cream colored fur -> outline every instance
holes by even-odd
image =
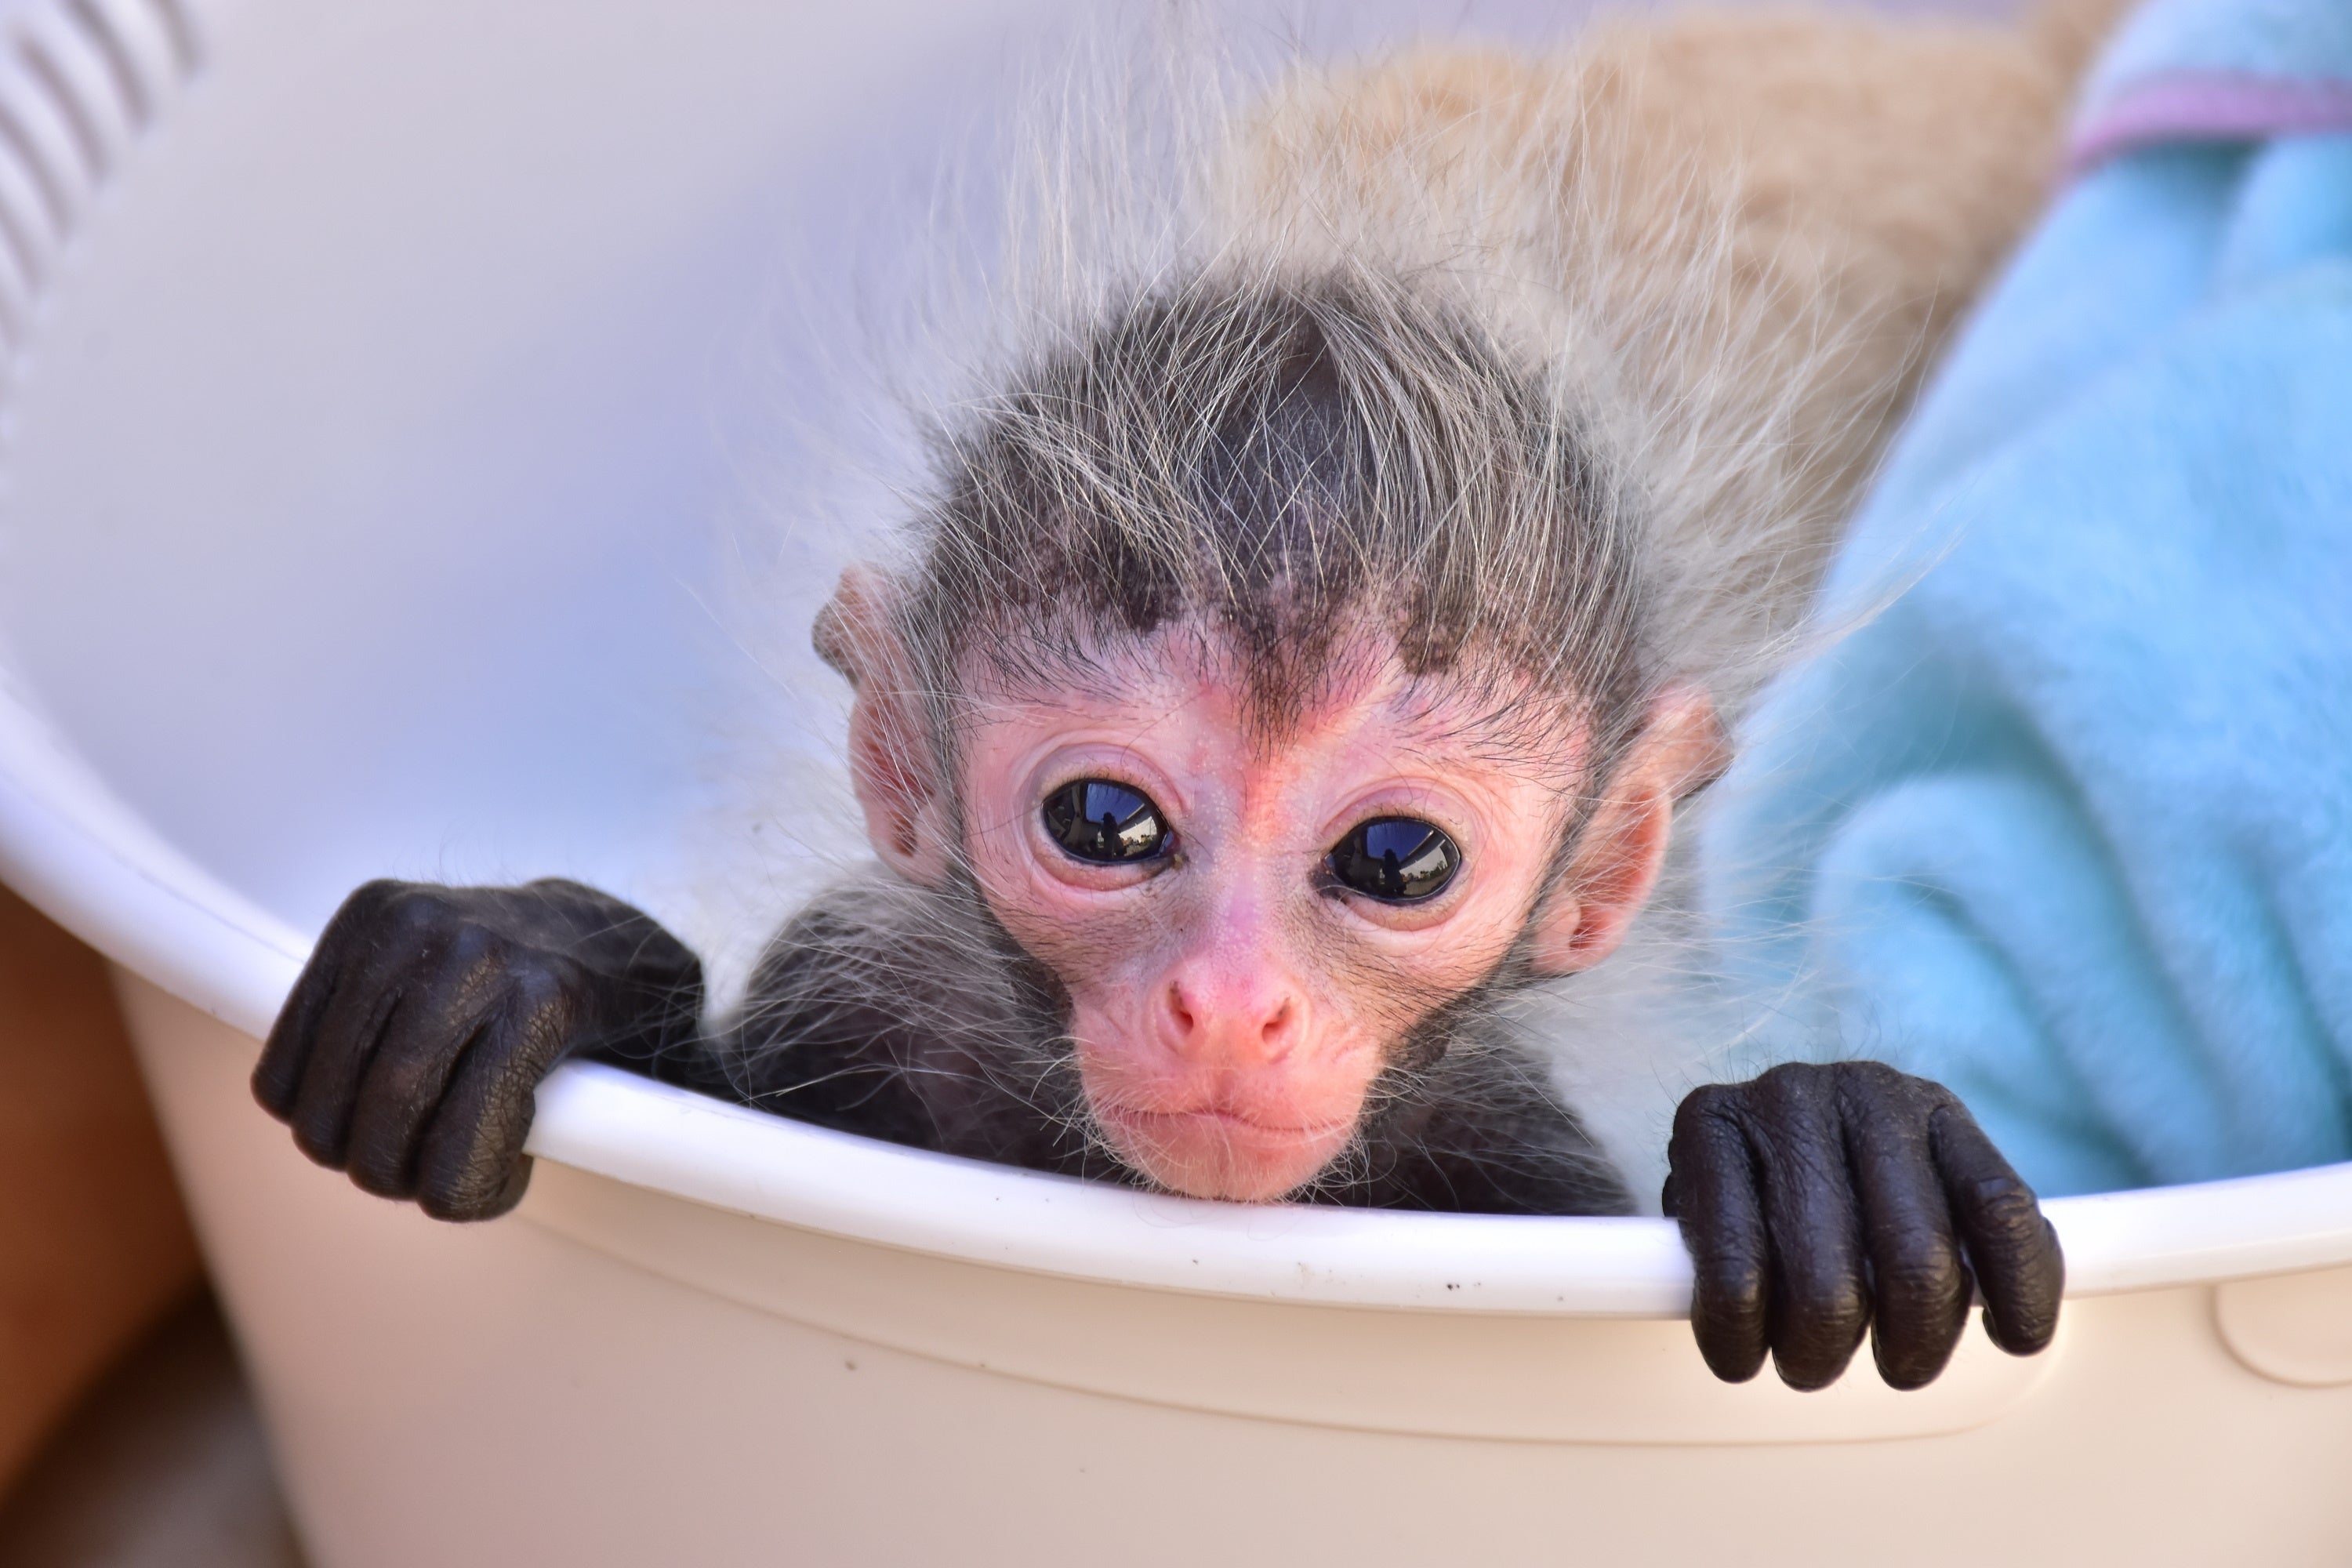
[[[1449,47],[1420,48],[1364,70],[1295,77],[1250,121],[1209,193],[1214,226],[1232,256],[1311,269],[1343,257],[1444,275],[1501,317],[1591,425],[1649,529],[1668,656],[1734,709],[1780,656],[1843,518],[1943,340],[2050,189],[2072,79],[2117,0],[2065,0],[2017,27],[1902,22],[1852,12],[1706,10],[1595,25],[1556,58]]]

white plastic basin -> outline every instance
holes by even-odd
[[[947,89],[991,68],[1000,32],[1048,12],[881,0],[852,9],[760,0],[33,0],[0,29],[0,337],[6,341],[5,553],[0,559],[0,873],[111,957],[176,1159],[258,1386],[299,1525],[320,1568],[369,1564],[1129,1563],[1689,1562],[2339,1563],[2352,1555],[2352,1167],[2053,1204],[2073,1279],[2064,1331],[2049,1355],[2012,1362],[1974,1334],[1943,1382],[1897,1396],[1861,1372],[1823,1394],[1714,1384],[1687,1341],[1685,1259],[1664,1221],[1506,1219],[1228,1207],[1138,1195],[866,1143],[585,1068],[562,1071],[541,1094],[533,1191],[511,1220],[440,1226],[308,1165],[246,1090],[256,1044],[335,900],[365,877],[582,875],[665,910],[710,754],[700,698],[728,656],[703,609],[720,562],[708,522],[757,492],[766,398],[825,391],[759,353],[784,257],[809,253],[887,177],[871,148],[948,135]],[[819,541],[782,617],[803,623],[824,587]]]

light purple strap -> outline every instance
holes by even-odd
[[[2178,72],[2142,78],[2129,83],[2079,121],[2067,152],[2066,174],[2071,178],[2117,154],[2170,142],[2259,141],[2280,135],[2352,132],[2352,80],[2332,78],[2291,78],[2226,72]]]

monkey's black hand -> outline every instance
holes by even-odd
[[[2013,1355],[2041,1352],[2055,1332],[2064,1266],[2056,1237],[2030,1191],[1950,1091],[1879,1063],[1778,1066],[1749,1083],[1704,1087],[1685,1098],[1674,1121],[1664,1209],[1678,1221],[1696,1269],[1692,1318],[1702,1355],[1719,1378],[1740,1383],[1758,1373],[1769,1348],[1782,1380],[1800,1390],[1824,1387],[1841,1375],[1868,1327],[1879,1372],[1896,1389],[1923,1387],[1942,1371],[1965,1329],[1973,1284],[1981,1287],[1990,1337]]]
[[[273,1028],[252,1082],[260,1104],[292,1127],[298,1146],[320,1163],[346,1170],[365,1191],[415,1201],[443,1219],[484,1219],[508,1211],[521,1198],[530,1165],[523,1154],[537,1083],[564,1058],[591,1047],[650,1058],[692,1039],[700,1005],[702,978],[697,957],[646,914],[589,887],[553,879],[508,889],[374,881],[355,891],[331,921]]]

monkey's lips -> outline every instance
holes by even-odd
[[[1346,1146],[1355,1120],[1353,1109],[1347,1115],[1281,1121],[1213,1102],[1185,1110],[1156,1110],[1099,1100],[1093,1109],[1102,1130],[1122,1158],[1157,1184],[1183,1195],[1238,1202],[1270,1202],[1280,1198],[1311,1180]]]

